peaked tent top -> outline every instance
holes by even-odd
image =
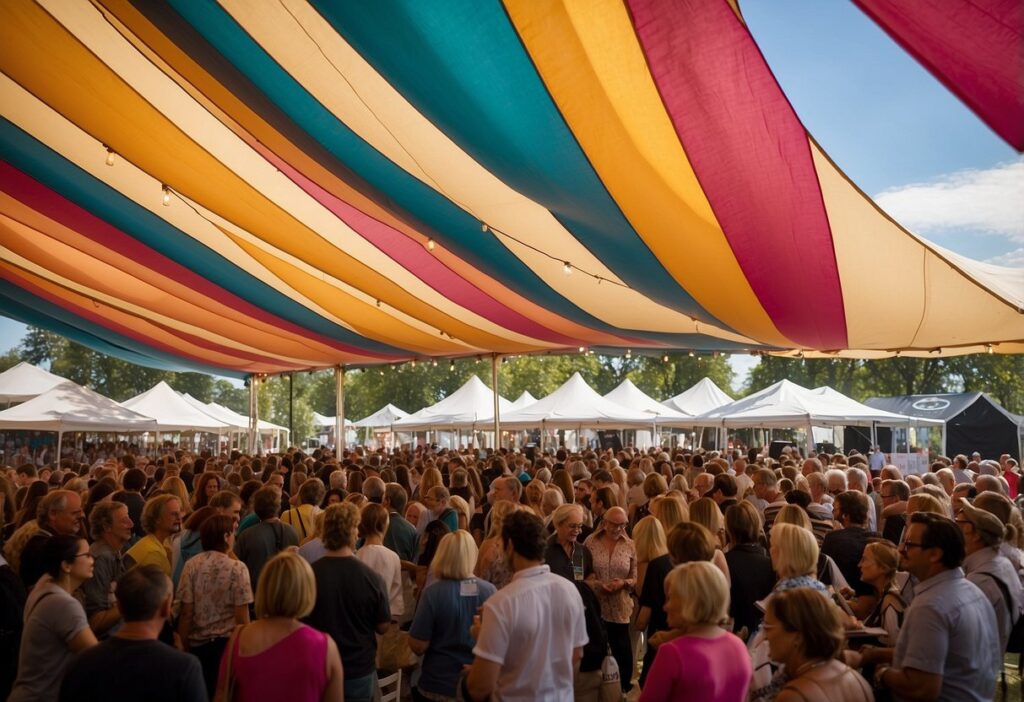
[[[584,381],[579,372],[575,372],[567,381],[549,395],[522,409],[502,416],[502,427],[510,429],[527,429],[540,427],[557,428],[597,427],[622,428],[626,427],[649,428],[653,422],[653,415],[623,406],[601,396]]]
[[[709,378],[705,377],[688,389],[662,403],[669,407],[688,416],[699,416],[733,402],[733,398],[724,392]]]
[[[603,396],[606,399],[628,408],[648,414],[659,426],[691,426],[692,422],[686,421],[689,416],[655,400],[641,391],[630,379],[626,378],[614,389]]]
[[[248,422],[239,423],[237,414],[218,405],[211,403],[204,403],[187,393],[178,393],[186,402],[196,409],[212,417],[214,420],[224,424],[234,431],[244,431],[248,429]]]
[[[885,425],[939,425],[941,422],[888,412],[866,406],[833,390],[827,393],[811,390],[787,380],[783,380],[741,399],[694,418],[694,423],[699,426],[752,427],[766,427],[782,428],[814,426],[862,426],[874,423]]]
[[[483,426],[493,421],[494,411],[494,393],[474,374],[457,390],[433,405],[422,409],[392,424],[395,430],[408,431],[436,428],[475,427],[486,428]],[[509,407],[509,401],[499,395],[499,410],[503,418]]]
[[[0,403],[8,403],[23,402],[44,393],[62,383],[69,382],[64,378],[27,362],[21,362],[0,374]]]
[[[323,415],[314,411],[314,426],[321,428],[333,428],[336,424],[336,417]],[[352,421],[346,418],[345,423],[346,429],[350,429],[355,425]]]
[[[403,410],[389,403],[374,413],[354,423],[354,427],[365,428],[370,428],[389,427],[397,421],[405,418],[410,415]]]
[[[510,411],[516,411],[536,402],[536,398],[529,393],[529,391],[524,391],[516,400],[512,402],[509,408]]]
[[[204,410],[200,410],[185,400],[163,380],[150,389],[121,403],[124,407],[155,419],[161,431],[190,431],[215,432],[229,430],[232,426],[215,419]]]
[[[94,391],[68,380],[46,392],[19,405],[0,412],[0,429],[20,429],[63,432],[74,431],[142,432],[157,430],[157,422],[150,417],[137,413]]]

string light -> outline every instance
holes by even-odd
[[[115,161],[115,152],[108,146],[104,145],[107,152],[105,162],[107,166],[113,166]]]
[[[669,361],[669,356],[667,353],[662,356],[662,360],[664,363],[668,363]]]
[[[625,355],[626,359],[630,359],[632,355],[631,349],[627,349],[625,353]]]
[[[487,223],[481,223],[481,231],[483,232],[487,232],[491,229],[490,228]]]
[[[162,185],[162,193],[163,191],[162,202],[163,206],[169,206],[171,201],[171,193],[170,188],[166,185]]]
[[[993,344],[987,344],[987,353],[989,354],[993,354],[994,352],[994,348]]]
[[[433,367],[437,367],[438,364],[436,359],[433,359],[432,361],[432,365]]]
[[[455,370],[455,364],[453,359],[450,363],[449,368],[449,372],[454,372]]]
[[[381,309],[382,303],[380,299],[376,299],[376,306]]]
[[[563,264],[563,273],[566,275],[570,275],[573,269],[572,265],[566,260]]]
[[[432,239],[428,239],[426,246],[429,251],[433,251],[435,248],[435,241],[431,238]]]
[[[692,351],[689,351],[689,357],[693,358],[695,355],[694,351],[690,350]]]
[[[415,369],[416,367],[417,362],[416,359],[412,359],[411,362],[411,368]]]
[[[586,348],[584,346],[580,346],[577,350],[581,353],[585,353],[586,352]]]

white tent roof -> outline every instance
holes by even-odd
[[[694,423],[699,426],[784,428],[813,426],[869,426],[873,423],[888,425],[930,425],[942,423],[892,413],[867,407],[831,389],[827,392],[810,390],[787,380],[782,380],[772,385],[737,401],[711,411],[694,419]]]
[[[409,413],[389,403],[374,413],[354,423],[353,426],[361,428],[370,428],[389,427],[395,422],[409,416]]]
[[[336,424],[336,416],[327,416],[314,412],[314,425],[319,428],[334,428]],[[355,426],[353,422],[348,419],[345,419],[345,425],[346,429],[350,429]]]
[[[214,418],[204,411],[198,409],[186,401],[163,380],[149,390],[121,403],[124,407],[155,419],[160,431],[196,431],[215,432],[228,430],[232,426]]]
[[[61,384],[68,381],[62,377],[26,362],[21,362],[0,374],[0,402],[9,403],[23,402],[44,393]]]
[[[226,425],[233,431],[246,431],[248,428],[248,422],[238,423],[239,416],[227,409],[212,403],[205,403],[186,393],[178,393],[184,400],[195,408],[205,413],[217,421]]]
[[[460,388],[434,405],[422,409],[392,424],[393,429],[400,431],[412,431],[436,428],[440,429],[457,427],[470,428],[487,424],[493,422],[494,394],[478,377],[474,375]],[[510,402],[499,395],[499,409],[503,417],[509,410]]]
[[[536,402],[536,398],[531,395],[528,391],[524,391],[517,399],[510,404],[509,411],[516,411]]]
[[[131,410],[100,394],[69,381],[65,382],[42,394],[10,409],[0,412],[0,429],[18,429],[65,432],[76,431],[142,432],[157,430],[156,420]]]
[[[677,411],[690,416],[699,416],[733,402],[733,398],[721,390],[713,381],[706,377],[685,391],[663,402],[666,406]]]
[[[501,427],[511,429],[525,429],[537,427],[565,428],[588,427],[650,427],[653,417],[640,411],[627,408],[601,396],[588,385],[577,372],[555,391],[525,408],[502,416]]]
[[[230,417],[234,418],[233,426],[239,426],[244,430],[248,430],[248,417],[216,403],[211,402],[207,405],[212,409],[217,410],[219,416]],[[261,419],[258,422],[258,428],[260,432],[275,431],[288,431],[288,428]]]
[[[614,389],[605,395],[604,398],[630,409],[649,415],[654,422],[661,426],[693,426],[689,416],[660,403],[644,393],[628,377]]]

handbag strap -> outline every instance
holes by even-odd
[[[234,662],[240,647],[240,634],[246,625],[240,624],[235,627],[226,646],[227,658],[225,669],[223,695],[218,698],[223,702],[231,702],[234,698],[234,690],[235,686],[234,675]]]

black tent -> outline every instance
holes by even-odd
[[[959,393],[871,398],[864,402],[871,407],[910,416],[943,420],[945,424],[945,455],[970,454],[977,451],[985,458],[996,458],[1005,452],[1020,460],[1022,435],[1024,431],[1024,417],[1010,413],[984,392]],[[863,430],[848,428],[845,437],[845,447],[867,451],[869,441]],[[891,443],[891,429],[878,428],[878,441],[883,447]]]

